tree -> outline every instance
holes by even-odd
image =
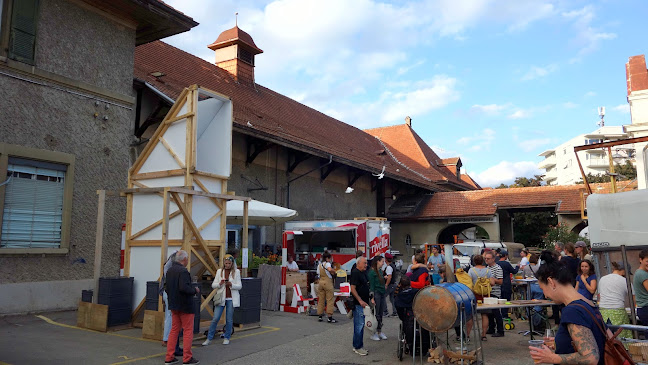
[[[589,240],[586,238],[581,236],[577,233],[571,231],[567,225],[563,223],[557,223],[559,224],[550,227],[547,232],[542,238],[542,248],[551,249],[555,249],[555,242],[562,242],[563,244],[569,242],[584,241],[589,244]]]
[[[547,233],[550,227],[557,224],[557,215],[553,212],[522,212],[514,214],[513,228],[515,241],[519,243],[523,243],[526,246],[542,246],[543,238]]]
[[[510,185],[507,185],[503,183],[497,187],[498,189],[505,188],[511,188],[528,187],[543,186],[542,175],[535,175],[531,178],[523,177],[519,177],[515,178],[514,183]]]
[[[623,181],[636,179],[637,174],[636,167],[627,159],[623,165],[617,163],[615,166],[615,173],[619,175],[617,175],[617,181]],[[610,182],[610,176],[605,173],[597,174],[588,173],[586,177],[589,183],[606,183]],[[584,184],[581,178],[581,180],[576,183],[580,184]]]

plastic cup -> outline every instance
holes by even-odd
[[[543,344],[544,344],[544,340],[529,340],[528,342],[529,346],[538,348],[542,348]],[[534,363],[539,363],[535,361],[534,359]]]

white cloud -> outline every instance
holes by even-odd
[[[521,161],[517,162],[503,161],[479,173],[470,175],[483,187],[498,187],[501,183],[510,184],[514,182],[515,178],[520,177],[531,177],[536,174],[541,174],[541,170],[538,169],[536,162],[530,161]]]
[[[488,115],[497,115],[501,112],[511,107],[512,106],[511,102],[506,104],[494,104],[482,105],[476,104],[471,107],[469,111]]]
[[[546,145],[552,142],[552,138],[537,138],[539,139],[534,139],[524,140],[519,142],[518,145],[522,150],[526,152],[530,152],[541,146]]]
[[[493,129],[486,128],[479,132],[478,132],[471,136],[466,136],[462,137],[457,140],[457,144],[465,146],[468,150],[473,152],[486,151],[490,150],[492,143],[495,139],[496,133]]]
[[[396,73],[400,76],[405,74],[411,70],[415,68],[424,64],[426,62],[423,60],[419,60],[413,64],[399,67]]]
[[[612,108],[615,111],[619,112],[623,114],[629,114],[630,112],[630,108],[629,104],[625,103]]]
[[[578,62],[586,55],[599,49],[601,41],[613,39],[617,36],[615,33],[604,32],[599,28],[593,26],[592,23],[596,16],[594,7],[590,5],[586,5],[581,9],[562,13],[562,16],[566,19],[573,22],[573,28],[575,32],[575,36],[572,42],[579,50],[576,56],[570,60],[571,63]]]
[[[568,102],[563,103],[562,106],[567,109],[572,109],[578,107],[578,104],[571,102],[568,101]]]
[[[554,64],[549,64],[549,65],[542,67],[535,66],[531,66],[530,70],[520,79],[523,81],[527,81],[532,80],[543,77],[558,70],[558,65]]]
[[[592,91],[590,91],[588,92],[583,96],[587,98],[592,97],[597,95],[596,92]]]
[[[509,115],[508,118],[511,119],[518,119],[529,118],[531,115],[530,111],[522,109],[519,109]]]

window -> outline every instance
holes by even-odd
[[[0,185],[0,221],[0,254],[33,253],[66,253],[69,246],[69,233],[74,165],[74,156],[58,152],[46,151],[0,143]]]
[[[0,0],[1,26],[1,34],[0,43],[3,53],[6,48],[6,56],[15,60],[33,65],[35,58],[35,49],[39,4],[39,0]]]
[[[239,46],[238,48],[239,52],[239,58],[243,61],[250,64],[250,65],[254,65],[254,58],[251,52]]]

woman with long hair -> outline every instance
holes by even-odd
[[[628,294],[626,282],[626,275],[631,274],[629,265],[627,271],[623,262],[610,262],[613,268],[613,272],[601,278],[599,284],[599,298],[598,302],[600,311],[605,322],[609,321],[614,325],[630,324],[628,315],[625,309],[625,302]],[[624,329],[618,337],[632,338],[632,332]]]
[[[382,270],[380,270],[384,262],[383,256],[379,255],[372,258],[371,267],[368,274],[370,287],[370,293],[373,293],[375,304],[375,313],[377,324],[376,332],[371,337],[371,339],[377,341],[381,340],[386,340],[387,336],[382,332],[383,320],[383,313],[385,308],[386,300],[383,300],[386,294],[385,285],[385,281]]]
[[[573,243],[569,242],[564,245],[565,252],[565,256],[560,259],[565,265],[569,272],[572,276],[572,285],[575,286],[575,282],[578,275],[578,271],[580,260],[577,256],[575,251],[575,247]]]
[[[555,354],[548,346],[536,347],[529,347],[531,357],[536,363],[559,364],[577,364],[604,365],[604,345],[607,334],[602,331],[599,327],[605,327],[594,304],[576,291],[572,284],[573,278],[564,261],[564,257],[559,261],[548,251],[543,251],[541,258],[544,262],[540,267],[537,273],[539,284],[546,296],[557,303],[565,305],[561,313],[561,321],[555,337]]]
[[[576,241],[574,245],[575,249],[575,253],[577,257],[581,260],[592,260],[592,257],[588,250],[586,242],[582,241]]]
[[[584,297],[589,300],[593,300],[593,295],[596,291],[597,285],[597,280],[592,262],[588,260],[582,260],[579,267],[578,272],[579,276],[577,278],[576,286],[576,290]]]
[[[210,344],[214,337],[216,332],[217,326],[223,312],[226,311],[226,324],[223,345],[228,345],[233,331],[233,316],[234,308],[240,307],[240,296],[239,292],[242,287],[240,272],[236,267],[234,256],[227,254],[223,260],[223,267],[217,270],[214,280],[212,284],[212,288],[217,289],[226,288],[215,295],[221,295],[219,304],[215,306],[213,319],[210,325],[207,338],[202,345],[206,346]]]

